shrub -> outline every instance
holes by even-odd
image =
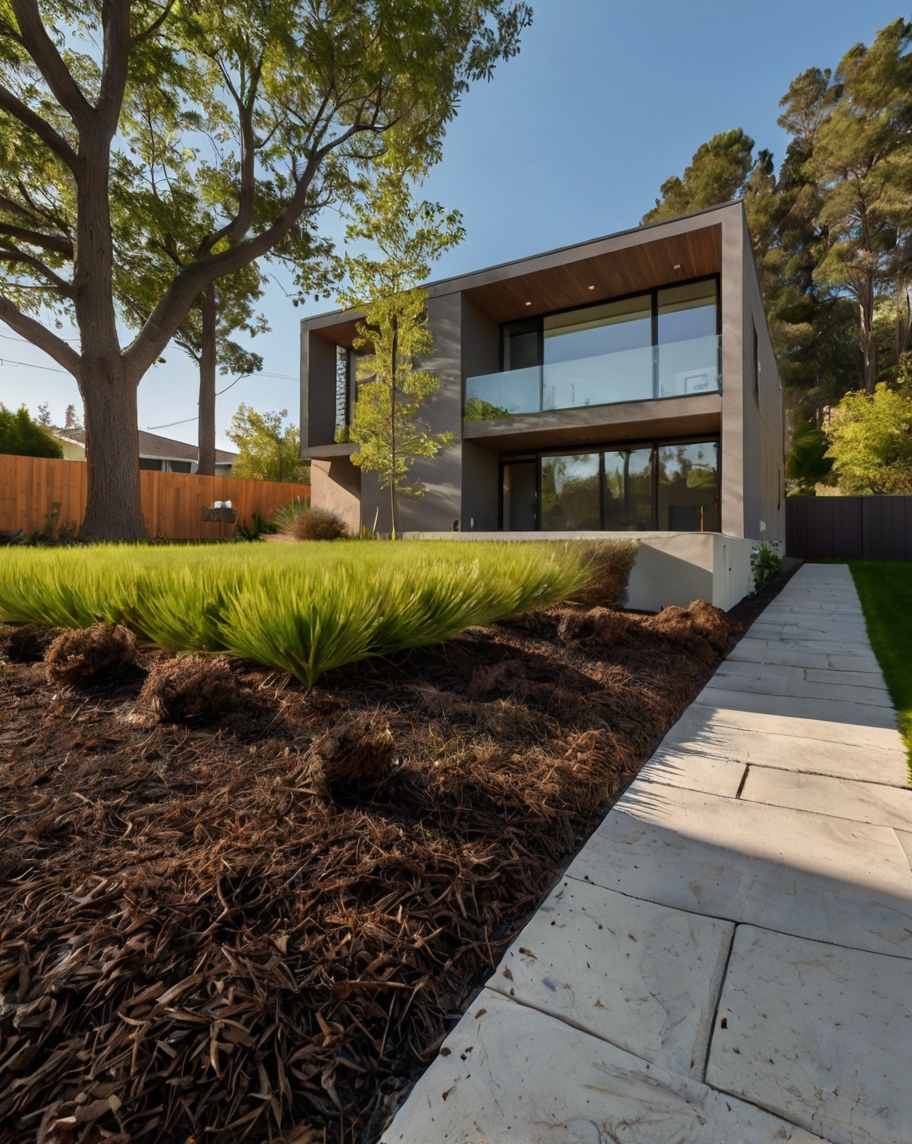
[[[637,542],[595,541],[591,542],[573,542],[573,548],[591,572],[591,580],[583,591],[576,594],[575,601],[590,607],[609,607],[622,604],[626,601],[630,575],[634,565],[639,547]]]
[[[758,547],[752,550],[750,561],[754,580],[754,588],[758,591],[772,584],[782,573],[782,560],[776,550],[763,541]]]
[[[79,687],[99,682],[135,664],[137,656],[136,639],[132,632],[118,624],[108,624],[100,622],[81,630],[62,632],[49,646],[44,658],[48,681],[59,686]]]
[[[395,543],[320,545],[100,546],[43,551],[25,548],[4,549],[0,579],[0,622],[34,622],[67,629],[88,627],[100,620],[128,625],[138,636],[168,651],[225,652],[285,671],[310,686],[325,671],[371,656],[439,643],[467,629],[567,599],[579,591],[590,575],[571,546],[538,543],[459,543],[404,541]]]
[[[301,541],[322,541],[338,539],[346,535],[346,525],[340,516],[328,510],[308,506],[294,515],[286,527],[282,529],[283,533]]]
[[[196,654],[189,654],[155,664],[149,672],[139,697],[141,703],[149,707],[163,722],[180,723],[196,720],[210,721],[237,710],[243,700],[235,677],[231,672],[228,659],[224,656],[213,657]]]
[[[307,759],[317,784],[333,797],[356,797],[369,793],[388,778],[392,771],[394,740],[389,728],[380,726],[375,715],[368,713],[361,713],[342,722],[315,741],[308,752]]]
[[[310,509],[309,499],[301,498],[296,498],[292,501],[279,507],[272,516],[271,528],[276,532],[285,533],[289,531],[299,516]]]

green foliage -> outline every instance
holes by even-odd
[[[682,177],[672,176],[660,185],[661,199],[656,199],[656,206],[642,217],[642,224],[653,223],[720,204],[739,197],[743,192],[745,183],[754,164],[753,153],[754,141],[740,128],[714,136],[698,148]],[[769,153],[761,153],[763,163],[770,161]]]
[[[297,497],[293,501],[279,507],[273,515],[271,523],[273,531],[278,532],[286,531],[301,514],[309,509],[310,505],[309,499]]]
[[[861,603],[868,634],[898,714],[899,726],[906,743],[910,768],[912,768],[912,656],[908,653],[912,643],[912,564],[898,561],[852,561],[849,565]]]
[[[44,425],[33,420],[24,405],[15,413],[0,402],[0,454],[53,458],[63,458],[62,445]]]
[[[309,475],[309,463],[300,458],[300,437],[298,428],[294,424],[282,425],[288,410],[260,414],[242,402],[225,433],[239,451],[239,456],[232,466],[232,475],[239,478],[283,482],[305,482]]]
[[[813,495],[816,485],[827,480],[831,471],[833,462],[826,454],[828,446],[826,435],[812,420],[803,419],[796,421],[791,434],[791,447],[787,460],[787,474],[790,495]]]
[[[416,359],[433,353],[433,340],[427,325],[427,293],[417,285],[428,276],[432,262],[463,239],[464,231],[458,211],[445,213],[439,204],[414,203],[404,170],[391,166],[354,210],[354,217],[347,229],[347,240],[370,242],[379,253],[348,256],[342,261],[349,285],[339,298],[344,305],[363,309],[366,317],[359,323],[356,347],[369,351],[358,362],[357,394],[349,438],[360,446],[350,459],[360,468],[377,473],[381,489],[390,489],[392,534],[396,536],[398,495],[421,497],[426,492],[420,480],[407,481],[416,460],[431,457],[454,440],[451,432],[436,433],[419,416],[422,404],[435,394],[440,383],[434,374],[416,368]]]
[[[259,540],[264,535],[275,533],[277,530],[273,523],[268,521],[259,510],[254,510],[249,521],[237,524],[237,534],[240,539],[251,542]]]
[[[834,413],[828,429],[830,445],[826,455],[831,461],[841,492],[849,494],[912,494],[912,395],[902,390],[892,390],[880,382],[871,396],[861,391],[847,394]]]
[[[468,399],[465,404],[463,420],[468,421],[479,421],[509,416],[509,410],[503,407],[499,407],[483,399],[477,397]]]
[[[759,591],[773,583],[782,573],[782,560],[777,551],[766,542],[762,542],[758,547],[752,550],[750,560],[755,590]]]
[[[97,622],[120,623],[168,651],[226,652],[284,670],[310,686],[325,671],[371,656],[440,642],[471,626],[488,623],[570,597],[584,587],[592,573],[572,547],[545,544],[409,542],[395,544],[215,546],[176,547],[112,546],[45,552],[12,548],[0,552],[0,619],[71,629],[88,627]]]

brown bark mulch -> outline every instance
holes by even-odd
[[[6,628],[8,654],[0,678],[0,1144],[199,1143],[243,1140],[346,1144],[376,1139],[408,1088],[571,854],[578,848],[718,664],[732,633],[716,614],[592,616],[556,609],[425,649],[332,672],[311,690],[251,663],[218,661],[221,719],[204,723],[182,699],[185,723],[163,722],[179,689],[163,653],[140,649],[137,663],[93,688],[67,690],[48,682],[40,637]],[[140,692],[153,676],[171,689],[157,716]],[[207,686],[205,671],[194,656],[190,691]]]

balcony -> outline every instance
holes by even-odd
[[[721,339],[717,334],[698,337],[600,355],[506,371],[466,379],[466,402],[464,416],[465,421],[481,421],[517,415],[717,392],[721,391]]]

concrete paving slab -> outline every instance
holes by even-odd
[[[854,948],[912,958],[912,871],[893,829],[753,802],[652,784],[629,788],[568,868],[567,876],[686,911],[766,927],[815,940],[838,942]]]
[[[447,1039],[441,1053],[421,1079],[380,1140],[384,1144],[675,1144],[822,1144],[819,1137],[751,1105],[638,1058],[610,1044],[485,989]]]
[[[734,930],[732,923],[690,914],[565,878],[546,900],[504,956],[488,987],[591,1033],[647,1060],[679,1073],[702,1079],[711,1025]]]
[[[813,647],[822,644],[835,651],[840,649],[850,652],[854,650],[867,651],[870,645],[866,633],[862,631],[855,632],[839,631],[827,631],[820,627],[812,628],[803,628],[795,623],[776,623],[772,621],[757,621],[750,629],[754,638],[785,642],[807,643]]]
[[[831,641],[819,642],[812,640],[786,640],[751,634],[743,638],[732,654],[744,654],[738,650],[743,645],[754,649],[764,648],[770,650],[798,649],[809,654],[824,654],[829,656],[850,657],[855,658],[857,663],[863,661],[867,664],[878,664],[868,641],[864,643],[859,642],[847,647],[843,647]]]
[[[763,762],[767,765],[780,765],[786,769],[811,770],[821,773],[832,773],[824,767],[829,751],[839,764],[854,758],[859,774],[842,776],[906,786],[910,783],[905,744],[897,729],[858,727],[851,724],[799,718],[706,705],[691,705],[664,738],[662,747],[685,746],[688,754],[698,753],[749,762]],[[800,752],[796,758],[795,747],[802,743],[809,757],[817,753],[814,767],[806,766]]]
[[[772,647],[768,641],[753,640],[745,636],[723,662],[724,665],[741,664],[745,669],[782,666],[817,667],[825,670],[830,666],[827,652],[808,653],[802,648],[777,644]]]
[[[871,783],[862,783],[836,778],[761,767],[750,767],[741,793],[741,799],[838,817],[856,821],[912,831],[912,790]]]
[[[894,709],[880,706],[815,698],[801,698],[773,695],[723,688],[711,681],[694,701],[696,705],[725,708],[757,713],[850,725],[856,729],[873,728],[896,729],[896,718]]]
[[[825,656],[812,657],[804,656],[804,662],[782,663],[751,662],[737,658],[733,655],[722,662],[714,677],[741,677],[753,681],[765,679],[786,679],[868,689],[888,694],[886,684],[880,671],[859,670],[857,663],[854,670],[835,670],[830,667]],[[819,661],[817,665],[807,663],[807,658],[815,658]]]
[[[745,925],[737,929],[714,1031],[706,1078],[708,1084],[754,1103],[840,1144],[908,1144],[912,1131],[912,1086],[909,1082],[909,1063],[912,1058],[912,961],[807,941]]]
[[[712,678],[712,688],[742,692],[749,687],[751,694],[760,695],[783,696],[802,699],[823,699],[842,704],[863,705],[893,709],[893,705],[886,687],[869,687],[843,682],[832,677],[838,673],[829,673],[824,681],[808,680],[806,671],[799,668],[782,668],[776,673],[759,674],[753,678],[743,672],[729,671],[723,663]]]
[[[659,783],[669,786],[678,786],[728,797],[736,797],[744,779],[747,768],[746,764],[719,758],[707,757],[695,752],[687,756],[679,755],[660,747],[638,774],[636,783]]]

